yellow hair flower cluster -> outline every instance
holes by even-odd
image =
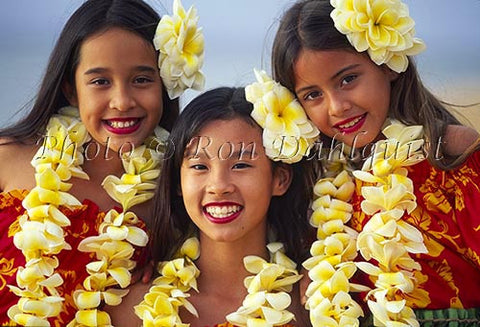
[[[161,155],[156,148],[156,142],[164,142],[169,133],[157,126],[155,130],[155,142],[147,140],[145,144],[124,155],[122,161],[125,172],[120,178],[110,175],[105,178],[102,185],[111,197],[122,205],[123,212],[119,213],[113,209],[108,212],[99,228],[99,235],[86,238],[78,246],[79,251],[95,253],[96,260],[87,265],[88,276],[83,283],[84,289],[75,291],[73,295],[74,301],[79,310],[75,318],[68,326],[88,326],[111,325],[110,318],[107,313],[98,309],[102,301],[109,305],[117,305],[121,303],[122,299],[129,291],[124,289],[129,286],[131,281],[131,272],[135,267],[135,262],[131,259],[134,253],[134,246],[144,247],[148,241],[148,235],[140,228],[135,226],[140,221],[134,212],[127,211],[133,206],[151,199],[156,186],[155,182],[160,173]],[[122,289],[115,288],[118,284]]]
[[[89,140],[88,133],[78,117],[78,112],[73,108],[67,107],[61,109],[59,114],[52,117],[49,122],[43,144],[39,149],[31,162],[35,169],[35,175],[36,185],[23,200],[22,204],[27,213],[19,218],[20,230],[14,236],[14,243],[16,247],[22,250],[26,260],[26,266],[18,268],[17,277],[18,287],[9,286],[10,290],[20,297],[18,304],[9,308],[8,315],[11,320],[21,325],[49,326],[48,318],[56,316],[60,313],[63,299],[56,289],[63,283],[63,279],[55,270],[58,266],[58,260],[55,255],[62,251],[71,249],[70,245],[66,243],[63,228],[70,225],[70,221],[57,207],[62,206],[68,206],[81,205],[75,197],[67,193],[72,186],[67,182],[72,176],[89,179],[79,166],[83,162],[82,145]]]
[[[247,271],[256,275],[245,278],[245,283],[248,293],[241,306],[236,312],[230,314],[226,317],[229,322],[238,326],[280,326],[286,324],[294,319],[294,314],[287,310],[291,303],[291,299],[289,293],[292,289],[292,285],[303,277],[297,272],[295,263],[285,255],[282,243],[271,243],[266,246],[270,252],[271,258],[270,263],[257,256],[248,256],[244,258],[244,265]]]
[[[195,7],[190,7],[187,13],[179,0],[174,0],[172,16],[164,15],[161,19],[157,27],[153,42],[156,50],[160,51],[158,62],[160,71],[160,75],[169,95],[170,99],[178,98],[188,87],[197,90],[203,89],[205,81],[204,76],[200,70],[203,64],[204,52],[204,37],[202,33],[202,29],[197,27],[198,18]]]
[[[425,49],[425,45],[421,39],[414,37],[415,33],[414,27],[415,23],[409,15],[409,11],[407,5],[398,0],[330,0],[331,4],[335,9],[331,12],[331,16],[335,24],[336,29],[346,36],[354,48],[359,52],[367,51],[372,61],[379,65],[385,64],[391,69],[399,73],[405,71],[408,66],[408,61],[407,56],[415,55],[421,52]]]
[[[286,163],[294,163],[300,161],[302,157],[308,155],[312,146],[319,134],[319,132],[315,125],[308,119],[303,109],[295,97],[289,90],[273,80],[263,71],[255,71],[257,82],[249,85],[245,89],[246,99],[254,105],[251,115],[254,119],[263,129],[263,143],[267,156],[275,161],[282,161]]]

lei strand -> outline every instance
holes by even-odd
[[[291,302],[290,293],[293,284],[302,278],[295,269],[296,264],[284,254],[283,243],[271,243],[267,245],[270,254],[270,263],[257,256],[245,256],[244,265],[247,271],[256,275],[247,277],[244,282],[248,293],[241,306],[236,312],[229,314],[226,318],[229,322],[238,326],[264,325],[273,326],[279,326],[290,322],[295,316],[287,310]],[[189,292],[192,288],[198,292],[196,279],[200,273],[194,262],[200,255],[198,238],[194,237],[185,241],[173,260],[159,263],[158,270],[161,276],[154,280],[153,285],[140,304],[134,307],[136,315],[143,320],[143,326],[171,326],[188,327],[189,324],[182,323],[179,314],[179,308],[183,306],[188,311],[198,318],[198,313],[194,307],[188,300]]]
[[[59,210],[59,206],[77,206],[81,204],[75,197],[66,192],[72,187],[68,182],[72,176],[88,180],[88,175],[80,168],[83,161],[83,146],[90,138],[78,115],[78,109],[71,107],[64,107],[49,120],[44,144],[37,152],[32,161],[35,171],[36,186],[32,189],[22,203],[27,212],[19,218],[20,230],[14,236],[14,245],[23,251],[26,261],[25,267],[19,267],[17,274],[18,287],[8,286],[20,298],[17,304],[8,309],[8,314],[11,320],[21,325],[50,326],[48,318],[60,315],[63,299],[56,288],[62,285],[63,279],[55,270],[59,264],[57,254],[63,250],[70,250],[71,246],[66,242],[63,227],[70,226],[70,220]],[[90,275],[83,283],[85,290],[77,290],[74,294],[74,302],[80,310],[69,326],[82,325],[87,326],[110,325],[110,319],[107,314],[96,309],[102,300],[111,305],[119,304],[127,291],[111,288],[118,285],[124,288],[130,284],[130,272],[135,266],[135,262],[131,260],[133,253],[133,245],[144,246],[149,238],[144,231],[134,226],[139,221],[134,213],[127,210],[132,206],[150,199],[153,195],[152,191],[155,187],[154,181],[158,175],[161,157],[157,141],[147,139],[147,145],[155,147],[156,152],[144,145],[134,150],[128,158],[123,158],[123,163],[126,173],[119,179],[114,176],[108,176],[102,184],[112,198],[121,203],[123,210],[121,214],[112,209],[106,215],[99,229],[99,236],[87,238],[80,243],[79,250],[86,252],[95,252],[97,260],[87,265],[87,270]],[[155,134],[157,139],[164,140],[167,132],[157,127]]]
[[[376,287],[367,294],[367,303],[374,317],[374,326],[386,326],[392,324],[399,326],[420,326],[407,302],[408,295],[414,291],[416,286],[414,272],[421,270],[420,266],[409,254],[427,253],[421,233],[413,226],[401,219],[405,213],[409,214],[416,208],[416,199],[413,193],[413,183],[407,176],[408,171],[404,167],[418,163],[425,159],[421,150],[423,143],[421,126],[405,126],[399,123],[394,123],[384,129],[383,134],[388,138],[376,143],[371,157],[366,160],[361,170],[354,171],[352,176],[368,184],[361,187],[361,192],[364,199],[361,203],[362,212],[370,217],[363,229],[358,235],[345,225],[350,218],[353,210],[351,204],[347,203],[351,198],[354,188],[351,178],[345,169],[334,179],[328,178],[319,180],[315,186],[315,194],[320,197],[313,202],[311,224],[318,227],[317,240],[311,247],[312,258],[303,263],[312,281],[307,290],[308,299],[307,304],[313,326],[323,326],[327,323],[332,326],[359,325],[358,317],[363,315],[362,310],[348,295],[348,291],[364,291],[364,287],[349,283],[348,279],[355,273],[356,267],[373,277]],[[367,262],[352,263],[358,249],[365,260],[373,260],[377,265]]]
[[[49,326],[48,318],[57,316],[61,313],[63,299],[57,289],[64,282],[55,270],[58,266],[57,254],[61,251],[72,249],[65,241],[63,227],[71,225],[69,220],[57,207],[82,205],[77,199],[67,193],[71,186],[68,181],[72,176],[88,180],[87,174],[80,168],[83,162],[83,146],[90,138],[78,115],[78,110],[69,107],[60,109],[60,115],[54,115],[49,121],[44,145],[40,148],[32,161],[35,171],[36,187],[30,191],[22,203],[27,212],[19,220],[21,230],[13,236],[15,246],[21,249],[26,259],[26,267],[19,267],[17,274],[18,287],[8,286],[20,299],[17,304],[8,309],[8,315],[11,320],[21,325]],[[128,291],[115,288],[118,284],[123,289],[130,284],[131,276],[130,272],[136,265],[131,259],[134,252],[133,246],[145,246],[148,240],[146,233],[137,227],[138,217],[128,210],[133,206],[148,200],[152,197],[156,179],[159,175],[161,158],[158,148],[169,134],[158,127],[155,131],[156,139],[147,139],[144,145],[136,149],[127,157],[122,158],[125,173],[121,177],[107,176],[102,184],[109,195],[122,206],[122,214],[112,209],[107,213],[99,228],[99,235],[85,239],[79,245],[78,250],[95,254],[96,261],[89,263],[86,268],[89,275],[83,283],[83,290],[74,291],[74,301],[79,310],[68,326],[88,326],[111,325],[108,313],[98,310],[102,300],[108,305],[118,305]],[[158,24],[153,41],[155,49],[159,51],[158,67],[170,99],[178,97],[188,88],[201,89],[206,81],[200,70],[203,64],[204,40],[201,28],[197,28],[198,17],[193,6],[186,12],[179,0],[174,0],[172,16],[164,15]]]

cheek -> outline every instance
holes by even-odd
[[[317,128],[325,130],[328,126],[328,121],[329,121],[327,112],[322,110],[318,110],[318,107],[317,110],[306,110],[307,115],[310,120],[317,126]]]

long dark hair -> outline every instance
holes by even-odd
[[[258,126],[250,116],[253,106],[245,98],[245,92],[243,88],[235,88],[221,87],[206,92],[196,98],[183,110],[173,128],[168,142],[169,146],[159,182],[154,199],[154,221],[152,231],[152,245],[154,258],[159,261],[169,260],[186,238],[190,237],[195,232],[196,228],[186,212],[182,198],[179,194],[180,180],[180,169],[184,156],[185,149],[191,139],[197,135],[200,130],[210,122],[217,120],[230,120],[236,118],[240,118],[253,126]],[[284,243],[288,254],[293,259],[299,261],[304,253],[303,240],[307,234],[308,224],[307,213],[311,191],[309,179],[304,172],[303,162],[292,165],[293,176],[292,182],[286,193],[282,196],[272,198],[269,206],[267,222],[271,231],[275,234],[277,240]],[[272,163],[273,169],[283,163]]]
[[[74,86],[74,75],[79,62],[80,49],[84,40],[95,34],[114,27],[118,27],[135,33],[151,43],[160,17],[148,4],[140,0],[88,0],[74,12],[65,25],[50,56],[47,67],[33,106],[28,114],[18,122],[0,131],[0,137],[8,137],[17,142],[24,142],[33,138],[42,133],[50,117],[62,107],[70,104],[62,91],[62,84],[67,83]],[[162,118],[159,124],[166,129],[170,130],[178,114],[179,109],[178,100],[170,100],[165,90],[162,95],[164,105]]]
[[[272,55],[272,70],[275,79],[293,92],[295,87],[294,74],[294,65],[302,49],[319,50],[343,50],[358,53],[351,45],[345,35],[341,34],[335,27],[330,14],[333,9],[329,0],[303,0],[297,2],[284,13],[274,40]],[[458,157],[447,156],[440,146],[440,153],[436,153],[437,143],[445,133],[447,126],[452,124],[457,125],[461,124],[432,93],[427,90],[420,80],[413,59],[409,57],[409,64],[407,70],[399,75],[397,79],[392,82],[389,116],[408,125],[423,125],[427,140],[430,144],[428,151],[428,157],[433,166],[442,169],[450,169],[460,164],[466,159],[470,153],[465,153]],[[438,160],[433,158],[439,158],[439,154],[444,159]]]

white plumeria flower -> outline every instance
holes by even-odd
[[[251,115],[254,119],[263,129],[263,143],[268,157],[275,161],[282,161],[288,163],[294,163],[300,161],[303,156],[308,156],[312,146],[319,134],[318,128],[307,118],[304,110],[291,92],[280,84],[275,82],[263,71],[254,70],[257,81],[245,87],[245,91],[246,99],[254,105]]]
[[[407,56],[415,55],[421,52],[425,49],[425,45],[421,39],[415,37],[414,22],[410,16],[407,5],[398,0],[330,0],[331,4],[335,9],[331,12],[331,16],[338,31],[345,34],[352,46],[359,52],[367,51],[372,61],[378,65],[385,64],[391,69],[399,73],[405,71],[408,66],[408,61]]]
[[[186,12],[179,0],[174,0],[172,16],[164,15],[161,19],[157,27],[153,42],[156,50],[160,51],[158,62],[160,71],[160,75],[169,95],[170,99],[174,99],[180,96],[186,89],[191,88],[197,90],[201,90],[205,84],[205,80],[204,76],[200,70],[203,64],[204,50],[204,37],[202,33],[202,29],[197,27],[198,18],[196,10],[192,5]]]

